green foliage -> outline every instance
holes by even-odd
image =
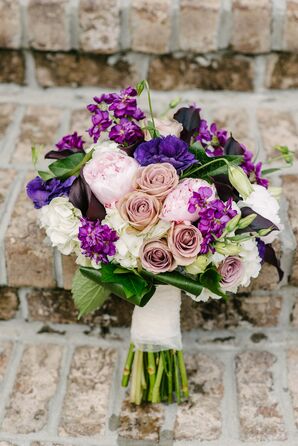
[[[63,180],[70,177],[74,175],[78,175],[81,169],[92,157],[93,151],[91,151],[86,154],[81,152],[73,154],[63,159],[56,161],[49,165],[50,171],[57,177]]]
[[[110,292],[108,288],[97,283],[87,277],[81,273],[79,269],[78,269],[75,274],[73,281],[72,288],[72,292],[75,304],[79,311],[79,318],[83,316],[100,308],[109,296]]]
[[[146,81],[144,80],[140,81],[136,86],[136,88],[138,96],[140,96],[144,90],[144,89],[146,85]]]
[[[82,274],[97,283],[101,285],[105,284],[106,288],[108,288],[110,292],[138,306],[144,306],[154,294],[155,288],[152,281],[147,281],[134,270],[128,270],[124,268],[120,268],[116,265],[110,264],[102,265],[101,269],[97,270],[91,268],[81,267],[80,270]]]
[[[39,160],[41,154],[44,149],[44,147],[43,145],[40,145],[36,146],[32,146],[31,149],[31,157],[33,166],[36,168],[36,166]]]
[[[221,276],[214,267],[209,267],[211,268],[206,269],[204,273],[200,274],[199,279],[200,282],[202,286],[208,289],[215,294],[216,294],[222,297],[226,297],[226,294],[221,290],[220,286]]]
[[[190,293],[196,296],[200,295],[202,291],[202,286],[198,280],[195,280],[176,271],[170,272],[169,273],[153,274],[147,271],[142,270],[141,274],[146,277],[150,278],[152,280],[156,283],[168,284]]]
[[[51,172],[43,171],[38,171],[38,175],[45,181],[49,180],[55,177]]]

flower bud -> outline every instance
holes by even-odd
[[[218,253],[226,256],[226,255],[230,256],[239,254],[241,250],[240,246],[237,244],[233,243],[227,244],[218,242],[218,243],[215,244],[215,249]]]
[[[261,237],[263,237],[267,235],[271,232],[273,228],[271,227],[270,227],[266,229],[262,229],[258,231],[258,235]]]
[[[257,214],[251,214],[246,217],[242,218],[241,218],[238,224],[238,229],[243,229],[247,227],[254,221],[257,216]]]
[[[185,266],[185,270],[190,274],[198,274],[203,273],[210,262],[210,260],[209,256],[205,255],[199,255],[193,263],[189,265]]]
[[[228,174],[229,180],[232,185],[239,193],[242,197],[242,198],[246,199],[253,191],[253,190],[252,186],[247,176],[241,167],[229,164],[228,169]]]
[[[241,218],[241,214],[237,214],[228,222],[225,228],[225,229],[227,232],[231,232],[234,231],[237,226],[239,221]]]

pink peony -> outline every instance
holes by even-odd
[[[244,268],[243,263],[239,257],[235,256],[229,256],[219,265],[218,270],[222,277],[221,284],[222,288],[232,291],[240,285],[241,280],[243,276]]]
[[[161,213],[160,218],[167,221],[173,221],[177,222],[188,221],[192,222],[198,220],[199,209],[195,210],[197,211],[193,213],[188,212],[189,201],[193,194],[193,192],[197,192],[200,187],[209,187],[213,192],[208,201],[214,200],[216,191],[215,186],[210,184],[204,180],[200,179],[189,178],[181,181],[176,187],[167,197],[164,202]]]
[[[158,221],[160,209],[161,206],[159,201],[154,197],[142,192],[135,191],[125,195],[125,196],[121,198],[117,204],[117,207],[122,218],[130,224],[134,228],[140,231],[147,231]]]
[[[91,190],[99,201],[107,207],[118,200],[127,193],[133,190],[133,179],[135,176],[139,166],[135,159],[128,156],[123,152],[119,151],[109,151],[99,154],[90,160],[85,166],[83,170],[84,177]]]
[[[154,164],[151,164],[145,167],[139,168],[134,183],[135,188],[155,197],[162,200],[167,196],[170,191],[174,189],[178,185],[179,179],[176,170],[171,164],[167,163],[158,163]]]
[[[153,273],[157,274],[169,271],[173,271],[177,265],[173,256],[165,240],[158,240],[152,239],[143,243],[140,250],[140,257],[143,268]]]
[[[202,238],[202,235],[198,228],[190,223],[186,224],[175,224],[173,223],[168,235],[168,245],[178,265],[184,266],[189,265],[194,262],[196,258],[200,251]]]

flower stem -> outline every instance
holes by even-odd
[[[189,396],[188,383],[187,375],[182,351],[178,351],[177,354],[181,377],[182,383],[182,389],[183,393],[186,398]]]
[[[160,402],[160,386],[164,370],[164,367],[163,358],[161,354],[159,357],[158,369],[157,372],[156,379],[153,390],[152,397],[152,403],[156,403]]]
[[[148,363],[147,370],[149,377],[149,385],[148,400],[149,402],[152,401],[152,395],[155,382],[155,378],[156,370],[155,360],[154,353],[152,352],[148,352],[147,355],[148,359]]]
[[[145,82],[145,84],[147,92],[148,101],[150,113],[151,118],[154,129],[155,127],[155,123],[153,113],[153,111],[151,99],[150,88],[148,83],[146,79]]]
[[[134,345],[131,343],[129,348],[122,376],[122,387],[127,387],[128,385],[131,372],[131,368],[134,356]]]
[[[176,353],[176,351],[173,351],[174,370],[175,380],[175,386],[176,398],[178,405],[181,401],[180,387],[179,372],[179,368],[178,361]]]
[[[136,355],[136,370],[137,368],[136,375],[135,398],[135,404],[140,405],[142,401],[142,394],[143,394],[142,390],[142,386],[143,366],[143,352],[139,350],[137,350]]]

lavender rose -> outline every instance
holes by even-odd
[[[169,271],[173,271],[177,265],[172,253],[167,244],[165,240],[157,240],[153,239],[147,241],[142,244],[140,251],[140,257],[142,265],[145,269],[153,273],[157,274]]]
[[[149,141],[141,143],[134,152],[134,157],[142,166],[146,166],[150,164],[163,163],[169,163],[173,165],[177,171],[179,173],[188,167],[197,162],[195,156],[188,150],[188,146],[185,142],[173,135],[169,135],[164,137],[155,138]]]
[[[175,169],[171,164],[167,163],[157,163],[159,164],[154,164],[138,169],[136,177],[134,183],[134,187],[137,189],[147,193],[147,194],[152,195],[161,200],[163,200],[168,194],[171,191],[178,185],[179,178]]]
[[[243,264],[240,258],[236,256],[228,256],[219,266],[218,271],[222,277],[221,283],[221,287],[229,291],[235,291],[239,285],[243,276],[244,268]]]
[[[168,235],[168,245],[178,265],[184,266],[189,265],[194,262],[196,258],[200,251],[202,239],[202,235],[198,228],[191,224],[180,223],[182,224],[172,224],[171,228]]]
[[[145,193],[136,191],[127,194],[118,201],[117,207],[122,218],[130,224],[131,226],[139,231],[147,232],[158,220],[161,206],[160,202],[156,198]]]

